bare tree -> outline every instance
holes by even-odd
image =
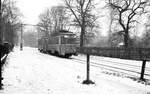
[[[41,27],[37,27],[37,28],[39,32],[45,32],[43,33],[44,35],[44,36],[48,37],[50,32],[51,32],[52,23],[52,19],[50,9],[46,9],[46,11],[45,11],[39,15],[40,22],[37,24]]]
[[[51,12],[52,18],[53,21],[55,26],[53,27],[55,27],[54,30],[57,31],[67,28],[65,27],[68,23],[69,15],[68,17],[66,9],[64,6],[58,5],[60,6],[55,6],[51,8]]]
[[[112,26],[114,18],[113,15],[115,11],[113,9],[109,4],[109,3],[105,5],[103,9],[108,9],[109,11],[108,17],[109,15],[108,19],[109,17],[109,22],[108,29],[109,27],[108,32],[108,46],[111,47],[112,45]]]
[[[42,31],[45,32],[45,35],[48,35],[52,33],[56,32],[60,30],[65,29],[65,27],[67,24],[68,18],[69,18],[66,14],[66,10],[64,6],[55,6],[50,9],[47,9],[46,11],[41,14],[40,13],[39,19],[40,17],[40,22],[37,24],[41,26],[37,28],[40,30],[38,31]]]
[[[22,16],[19,10],[16,6],[16,2],[14,1],[9,0],[5,0],[2,2],[1,13],[1,24],[3,27],[1,31],[1,34],[3,35],[1,35],[3,39],[1,39],[9,42],[12,43],[16,42],[14,40],[17,36],[17,30],[21,29],[20,28],[20,23],[21,25],[20,18]]]
[[[124,37],[124,45],[125,47],[129,47],[130,38],[129,34],[131,30],[131,28],[135,28],[134,27],[138,21],[137,17],[138,19],[138,15],[139,16],[145,12],[145,7],[147,6],[148,0],[108,0],[109,2],[109,7],[110,5],[112,9],[116,11],[114,15],[115,19],[116,20],[117,20],[119,25],[120,25],[121,30],[119,31],[120,33],[118,34],[122,33]]]
[[[150,47],[150,15],[148,15],[147,18],[147,20],[145,24],[145,32],[143,32],[142,41],[141,39],[142,44],[141,42],[143,48],[144,47]]]
[[[71,11],[75,18],[74,22],[76,22],[76,25],[80,27],[81,28],[80,41],[80,45],[81,47],[84,46],[84,36],[86,31],[86,27],[93,27],[94,25],[95,20],[97,19],[95,15],[92,15],[92,10],[94,7],[94,0],[64,0],[64,2],[68,9]]]
[[[37,32],[33,31],[35,30],[30,29],[28,33],[28,30],[26,33],[25,31],[23,35],[24,39],[23,37],[24,41],[24,45],[26,46],[33,47],[37,47]]]

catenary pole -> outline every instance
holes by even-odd
[[[3,34],[2,31],[2,12],[1,8],[2,4],[1,0],[0,1],[0,43],[2,43],[3,36],[1,35]]]
[[[21,32],[20,45],[20,49],[22,52],[23,48],[23,25],[21,23]]]
[[[0,1],[0,43],[2,43],[2,17],[1,4],[1,0]],[[3,78],[2,77],[2,63],[1,61],[0,72],[0,89],[2,89],[2,84],[3,86],[2,82]]]

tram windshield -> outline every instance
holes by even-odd
[[[63,35],[61,38],[61,43],[64,44],[78,44],[79,43],[76,35],[74,34],[69,34],[67,35]]]

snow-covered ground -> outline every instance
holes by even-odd
[[[78,63],[70,59],[61,58],[41,53],[35,48],[24,47],[23,51],[20,51],[19,48],[15,48],[14,52],[11,52],[8,57],[7,63],[4,67],[3,75],[4,79],[3,81],[4,85],[4,89],[0,91],[0,94],[149,94],[150,90],[150,85],[147,85],[139,83],[128,78],[121,77],[117,77],[112,75],[109,75],[102,73],[100,68],[91,67],[90,76],[91,80],[95,82],[95,84],[93,85],[84,85],[83,86],[82,81],[86,79],[86,67],[84,64]]]
[[[130,60],[121,59],[117,58],[104,57],[100,56],[95,56],[91,55],[90,58],[91,65],[96,65],[103,68],[105,73],[105,71],[108,73],[108,69],[112,70],[110,71],[109,72],[109,73],[116,72],[117,75],[122,75],[123,77],[123,75],[127,77],[127,76],[131,78],[136,79],[138,80],[140,77],[141,70],[142,66],[142,61]],[[81,54],[83,55],[73,56],[71,57],[74,59],[85,61],[86,64],[86,55]],[[149,74],[150,75],[150,63],[148,60],[146,63],[145,74]],[[147,75],[144,75],[144,78],[149,79],[150,79],[150,76]],[[148,84],[150,84],[150,80],[145,82]],[[106,67],[107,71],[105,69]],[[113,70],[115,71],[112,71]]]

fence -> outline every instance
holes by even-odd
[[[137,60],[144,60],[149,61],[150,59],[150,48],[120,48],[114,47],[114,48],[94,47],[84,47],[80,48],[81,47],[77,48],[77,52],[85,54],[93,55],[102,56],[116,58],[124,59]]]

